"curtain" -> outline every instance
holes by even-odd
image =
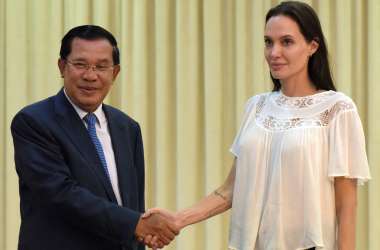
[[[0,0],[0,160],[3,166],[0,170],[0,248],[7,250],[16,249],[20,219],[19,210],[18,182],[13,159],[13,147],[9,126],[14,114],[24,106],[57,93],[62,85],[57,63],[61,38],[72,27],[83,24],[98,24],[111,31],[117,38],[121,52],[121,72],[106,102],[119,108],[141,123],[145,148],[146,168],[146,207],[162,207],[172,210],[180,209],[190,206],[222,184],[230,169],[232,157],[228,150],[240,123],[245,101],[252,95],[271,90],[272,85],[263,55],[263,35],[265,14],[269,8],[281,1],[257,0],[57,0]],[[376,97],[380,90],[380,85],[377,78],[380,65],[380,2],[376,0],[338,0],[332,1],[310,0],[306,2],[313,6],[319,15],[328,44],[334,79],[339,90],[352,97],[356,103],[364,126],[367,140],[367,148],[373,180],[359,190],[357,238],[357,249],[380,250],[380,222],[378,213],[380,206],[380,169],[376,167],[380,164],[380,118],[379,114],[380,98]],[[186,229],[168,249],[188,250],[199,249],[227,249],[229,217],[227,213]]]

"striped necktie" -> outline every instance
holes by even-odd
[[[84,119],[87,124],[87,129],[91,139],[96,149],[98,155],[103,167],[105,173],[109,180],[110,180],[110,177],[108,171],[107,164],[102,146],[96,132],[96,128],[95,126],[97,118],[96,117],[93,113],[88,113],[84,118]]]

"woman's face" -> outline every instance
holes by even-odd
[[[317,50],[318,45],[315,41],[309,42],[306,41],[299,28],[297,23],[287,16],[281,15],[271,17],[268,21],[267,21],[264,34],[265,46],[265,57],[273,77],[282,81],[282,82],[290,80],[303,81],[308,81],[308,75],[307,68],[309,57]]]

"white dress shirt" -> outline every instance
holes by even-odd
[[[108,171],[112,187],[118,203],[121,207],[122,203],[118,182],[118,178],[116,165],[114,152],[112,146],[111,138],[106,117],[102,108],[102,104],[100,104],[98,108],[93,112],[97,119],[95,126],[96,128],[96,132],[102,146],[103,151],[105,156]],[[64,89],[65,96],[74,108],[82,120],[83,124],[87,127],[87,123],[85,122],[84,117],[89,113],[76,106],[71,100]]]

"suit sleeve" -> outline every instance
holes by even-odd
[[[138,188],[139,192],[138,197],[140,212],[145,212],[145,171],[144,156],[143,143],[140,126],[138,124],[137,126],[137,133],[135,145],[135,162],[137,167],[138,181]],[[139,244],[138,249],[141,250],[145,250],[145,246],[143,244]]]
[[[137,123],[137,132],[135,146],[135,153],[134,151],[135,158],[135,162],[137,167],[138,179],[138,188],[139,192],[138,196],[140,212],[145,212],[145,201],[144,197],[145,187],[145,174],[144,153],[143,144],[140,126]]]
[[[141,132],[140,128],[138,124],[136,124],[135,130],[135,138],[134,161],[137,173],[138,179],[137,177],[138,185],[138,194],[139,212],[144,214],[145,210],[145,201],[144,197],[145,187],[145,170],[143,144]],[[114,220],[120,220],[126,219],[124,215],[118,213],[121,211],[116,211],[112,215],[114,218]],[[134,240],[133,244],[138,246],[138,250],[145,250],[145,245],[141,244],[136,240]],[[131,231],[135,231],[140,215],[136,219],[132,226]],[[123,229],[123,224],[116,225],[119,226],[116,231],[121,232],[126,232],[124,227]],[[128,230],[127,233],[128,235]]]
[[[11,130],[14,144],[16,169],[20,179],[20,185],[22,185],[39,200],[34,201],[62,216],[62,219],[83,229],[124,245],[128,245],[135,244],[135,228],[140,216],[140,212],[123,207],[117,205],[93,194],[91,191],[79,185],[77,181],[71,176],[70,168],[65,161],[60,148],[54,137],[51,133],[28,114],[21,112],[14,117],[11,126]]]

